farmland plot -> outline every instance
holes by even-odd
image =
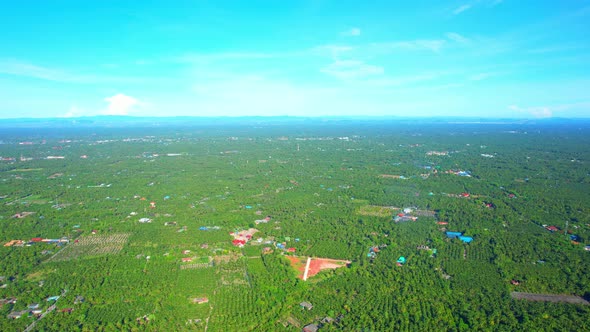
[[[116,233],[118,234],[106,235],[93,235],[80,238],[74,243],[70,244],[51,258],[50,261],[65,261],[85,256],[89,257],[113,254],[116,254],[121,251],[123,247],[128,241],[130,234],[128,233]]]

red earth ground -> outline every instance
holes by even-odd
[[[307,278],[309,278],[317,274],[324,269],[334,269],[346,266],[350,261],[328,259],[318,258],[312,258],[309,267]],[[299,273],[297,278],[303,279],[304,274],[307,260],[307,257],[287,256],[291,263],[291,266],[296,269]]]
[[[287,257],[290,261],[292,267],[296,269],[299,273],[297,278],[303,279],[303,276],[306,264],[307,259],[306,257],[288,256]]]
[[[338,268],[343,267],[350,263],[350,261],[339,260],[315,258],[311,260],[307,276],[309,278],[317,274],[324,269],[334,269]]]

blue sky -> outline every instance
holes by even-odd
[[[237,116],[246,115],[337,116],[356,115],[395,116],[464,116],[521,118],[554,117],[590,117],[590,0],[524,0],[394,1],[198,1],[21,1],[4,2],[0,17],[0,118],[88,116],[102,114],[144,116]]]

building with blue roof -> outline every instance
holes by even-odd
[[[465,243],[469,243],[473,241],[473,238],[468,236],[459,236],[458,238]]]
[[[455,232],[447,231],[446,234],[447,237],[450,238],[456,238],[462,236],[462,233],[460,232]]]

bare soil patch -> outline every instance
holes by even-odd
[[[311,259],[307,273],[307,279],[317,274],[322,270],[327,269],[334,269],[344,267],[352,262],[344,260],[339,260],[323,258],[311,258]],[[287,256],[290,262],[292,267],[298,271],[299,273],[297,277],[303,280],[304,275],[307,261],[308,257],[294,256]]]
[[[322,270],[327,269],[335,269],[343,267],[351,263],[350,261],[319,258],[313,258],[310,263],[309,269],[307,273],[308,278],[312,277],[317,274]]]
[[[517,299],[522,299],[532,301],[553,302],[570,303],[575,304],[590,305],[590,303],[581,297],[577,296],[569,295],[540,294],[517,292],[512,292],[511,294],[512,298]]]

